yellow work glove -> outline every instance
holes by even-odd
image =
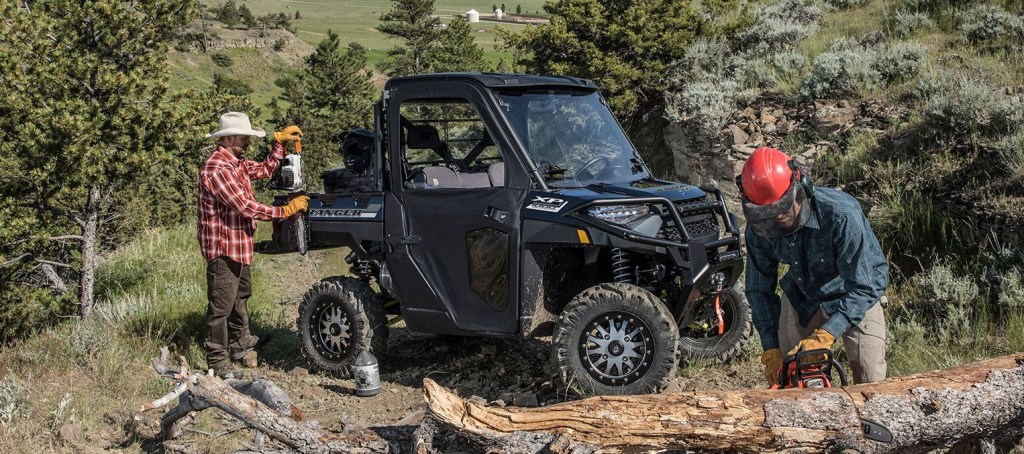
[[[303,134],[300,128],[296,125],[292,125],[274,133],[274,138],[276,142],[285,144],[301,140]]]
[[[819,328],[814,331],[811,335],[798,343],[788,354],[790,356],[794,355],[801,351],[806,351],[818,349],[830,349],[835,341],[835,339],[831,334],[824,330]]]
[[[304,195],[300,195],[288,201],[288,204],[284,206],[284,217],[289,218],[293,215],[300,212],[306,211],[308,207],[308,203],[309,197]]]
[[[779,347],[765,351],[762,355],[760,360],[764,367],[764,375],[771,385],[775,385],[777,383],[783,359]]]

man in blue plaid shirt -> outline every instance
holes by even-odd
[[[774,385],[777,381],[783,360],[782,351],[794,356],[798,351],[831,348],[837,337],[842,336],[856,384],[883,380],[886,374],[885,346],[886,326],[883,309],[888,270],[887,260],[858,202],[847,194],[831,188],[815,188],[797,163],[781,151],[767,147],[757,149],[745,163],[739,182],[746,219],[747,260],[745,294],[752,307],[753,323],[759,333],[764,352],[761,358],[766,378]],[[788,265],[788,270],[780,282],[778,274],[780,264]]]

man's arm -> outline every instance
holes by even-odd
[[[842,217],[834,239],[839,277],[843,281],[846,292],[833,301],[838,301],[836,314],[829,314],[829,318],[822,327],[835,338],[839,338],[850,327],[858,325],[863,319],[865,314],[883,295],[888,283],[888,262],[864,214],[858,211]]]
[[[281,160],[284,156],[285,149],[283,144],[275,141],[271,152],[264,161],[260,162],[245,160],[241,161],[248,175],[252,179],[263,179],[270,178],[278,168]]]
[[[284,211],[282,207],[262,204],[246,194],[230,169],[226,168],[217,168],[212,172],[203,176],[203,183],[216,198],[242,216],[247,218],[265,221],[284,217]]]
[[[745,234],[747,246],[747,261],[745,287],[745,294],[752,310],[752,321],[760,336],[762,348],[766,351],[779,348],[778,332],[781,307],[781,301],[776,292],[778,280],[778,261],[773,258],[769,246],[748,227]]]

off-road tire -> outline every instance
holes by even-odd
[[[751,309],[743,294],[737,288],[730,288],[722,293],[720,303],[727,316],[726,325],[726,330],[721,336],[705,339],[701,339],[687,336],[685,330],[680,326],[680,349],[683,363],[693,359],[710,359],[720,364],[725,363],[740,353],[748,342],[752,332],[752,318]]]
[[[631,284],[619,283],[604,283],[585,289],[567,304],[557,322],[552,340],[556,365],[567,388],[582,396],[614,394],[618,395],[655,393],[664,389],[675,372],[679,362],[678,333],[675,321],[669,311],[656,296],[644,289]],[[620,369],[605,369],[614,373],[604,374],[599,370],[601,358],[580,353],[593,345],[586,338],[600,333],[595,323],[602,323],[611,319],[619,320],[624,330],[641,333],[644,355],[630,374],[621,380],[614,380],[611,376],[624,371]],[[615,353],[610,343],[605,351]],[[622,384],[608,382],[618,381]]]
[[[338,377],[351,378],[355,359],[361,351],[368,348],[378,359],[385,353],[388,335],[388,323],[378,295],[366,282],[350,277],[328,277],[313,285],[304,295],[300,304],[297,322],[300,350],[307,362],[316,369]],[[343,331],[348,334],[346,345],[335,347],[324,340],[324,329]],[[330,323],[325,327],[322,322],[331,319],[332,314],[325,311],[338,309],[344,323]]]

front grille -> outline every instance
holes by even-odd
[[[712,207],[702,199],[696,199],[675,204],[679,212],[690,239],[705,241],[718,238],[719,226],[717,217]],[[682,234],[671,219],[667,221],[658,233],[658,238],[674,241],[682,241]]]

